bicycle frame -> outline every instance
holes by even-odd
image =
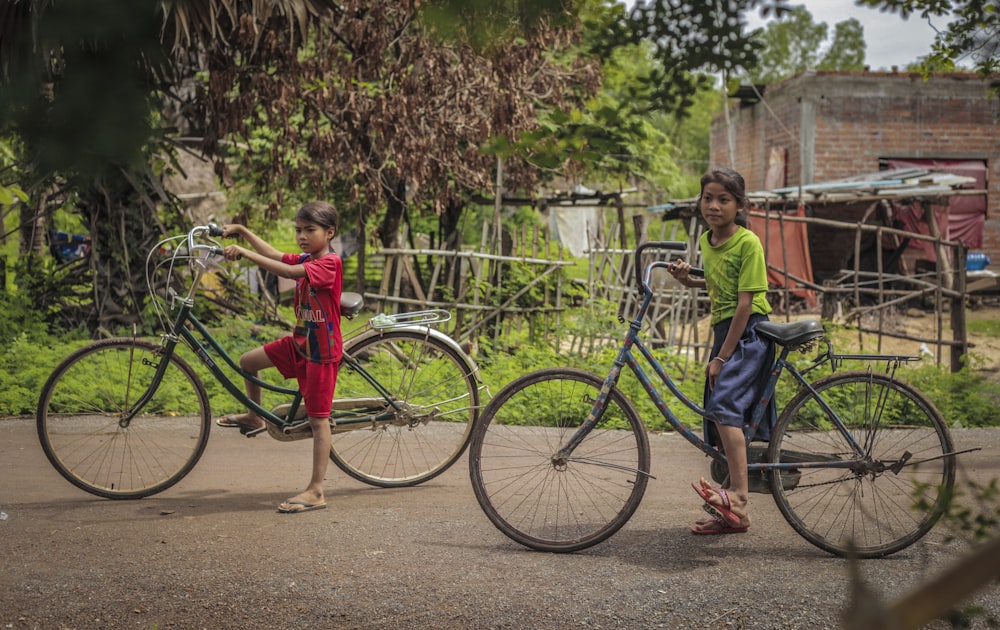
[[[170,289],[168,297],[179,308],[168,333],[162,335],[162,358],[150,386],[128,413],[118,423],[125,428],[150,399],[161,381],[170,357],[182,339],[195,353],[217,381],[239,402],[253,411],[281,432],[288,434],[293,428],[308,427],[308,420],[298,413],[304,398],[298,389],[269,383],[244,371],[192,312],[195,295],[208,268],[204,261],[195,258],[194,265],[198,270],[185,296],[178,296]],[[392,394],[345,350],[342,363],[362,377],[380,394],[381,398],[359,399],[334,399],[332,419],[335,431],[353,430],[361,425],[372,425],[393,419],[402,407]],[[284,417],[260,405],[249,398],[242,387],[235,382],[212,357],[211,352],[215,352],[236,374],[266,390],[290,397],[291,401]],[[427,317],[431,311],[416,313],[409,313],[392,321],[401,324],[422,324],[439,320]],[[196,245],[189,236],[189,250],[206,249],[215,255],[222,251],[212,246]],[[335,413],[339,409],[352,411],[349,417]],[[371,413],[363,413],[366,407],[371,408]]]
[[[790,353],[811,350],[824,339],[825,329],[816,319],[791,323],[759,322],[755,333],[780,347],[750,399],[743,428],[747,459],[747,486],[729,491],[769,493],[791,527],[813,545],[838,556],[883,557],[912,545],[946,512],[954,481],[956,451],[943,417],[923,393],[895,376],[898,366],[918,357],[833,354],[832,343],[808,366],[791,361]],[[677,251],[642,259],[643,249],[688,250],[687,242],[647,242],[636,248],[633,260],[639,294],[635,311],[606,378],[574,367],[540,369],[520,376],[499,391],[483,412],[470,444],[470,473],[477,500],[492,523],[513,541],[541,551],[574,552],[604,541],[624,525],[638,508],[651,476],[650,441],[639,411],[617,385],[624,371],[632,372],[669,426],[711,459],[712,478],[724,487],[732,464],[742,453],[727,459],[722,446],[684,426],[677,415],[682,408],[665,403],[668,393],[700,417],[710,419],[708,410],[684,395],[640,337],[654,304],[650,275],[669,266]],[[690,530],[697,535],[747,532],[745,517],[728,508],[724,494],[721,504],[711,499],[710,490],[697,482],[692,485],[716,520],[699,522]],[[783,407],[765,449],[749,446],[759,427],[771,426],[767,406],[778,398],[775,387],[785,370],[792,373],[796,390]],[[874,366],[837,373],[839,362],[850,359],[887,364],[883,374]],[[821,364],[833,371],[807,382],[805,375]]]
[[[635,375],[651,400],[669,425],[689,442],[711,458],[725,464],[727,459],[723,452],[686,427],[671,410],[652,379],[647,374],[633,350],[634,348],[677,400],[703,418],[708,418],[706,410],[683,393],[641,339],[639,333],[654,294],[650,286],[650,275],[655,268],[667,268],[668,262],[657,261],[647,265],[645,275],[639,283],[644,293],[636,314],[631,321],[618,354],[589,415],[563,448],[556,453],[553,460],[569,460],[575,449],[598,424],[606,407],[609,393],[616,385],[625,366]],[[838,468],[853,469],[862,464],[866,454],[865,447],[857,441],[836,413],[787,358],[793,348],[782,345],[762,394],[754,409],[750,425],[743,430],[748,445],[764,417],[767,407],[774,395],[778,380],[786,369],[804,389],[809,391],[833,424],[854,451],[857,458],[837,461],[781,463],[748,463],[748,471],[755,472],[812,468]],[[833,356],[832,350],[809,369],[827,360],[832,360],[835,365],[838,358],[860,358],[864,355]],[[667,249],[686,249],[686,243],[656,243]],[[913,358],[907,357],[885,357],[873,355],[864,358],[903,361]],[[640,260],[642,245],[636,253],[636,261]]]

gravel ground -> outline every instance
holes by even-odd
[[[48,464],[38,444],[32,418],[0,418],[0,552],[0,627],[11,628],[820,628],[838,627],[849,600],[848,564],[807,544],[785,523],[768,495],[753,495],[754,528],[747,535],[693,537],[687,526],[703,514],[688,482],[707,472],[707,460],[674,434],[651,436],[655,476],[637,513],[623,529],[605,543],[579,553],[558,555],[530,551],[508,540],[489,523],[473,497],[465,457],[438,479],[409,489],[376,489],[351,480],[332,465],[326,487],[330,509],[298,515],[278,515],[273,508],[303,484],[308,475],[309,441],[282,443],[260,437],[249,441],[232,431],[215,430],[206,454],[193,473],[168,492],[140,501],[107,501],[70,487]],[[887,559],[863,561],[859,569],[875,596],[888,600],[900,596],[970,552],[968,544],[946,540],[947,531],[940,526],[913,547]],[[962,477],[984,481],[1000,477],[1000,430],[961,430],[954,433],[958,447],[981,446],[983,451],[964,456]],[[992,584],[969,600],[1000,619],[1000,591]],[[987,627],[981,617],[974,627]]]

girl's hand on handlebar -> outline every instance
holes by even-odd
[[[243,235],[246,226],[239,224],[226,224],[221,226],[222,233],[221,238],[235,238]]]
[[[668,272],[676,279],[682,282],[688,279],[690,271],[692,267],[685,260],[678,259],[671,262],[667,267]]]
[[[223,251],[223,254],[226,260],[233,261],[241,259],[247,250],[239,245],[227,245]]]

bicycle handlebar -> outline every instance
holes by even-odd
[[[634,254],[635,258],[635,268],[636,286],[642,289],[645,285],[643,278],[643,266],[641,263],[642,252],[647,249],[656,249],[676,251],[686,251],[688,248],[688,243],[684,241],[648,241],[639,245],[636,249]],[[689,275],[700,277],[704,277],[704,270],[693,266],[689,271]],[[655,265],[664,267],[667,265]]]
[[[224,248],[214,245],[195,243],[195,238],[201,234],[206,234],[210,237],[221,237],[224,233],[223,229],[218,225],[213,223],[203,226],[196,226],[190,230],[187,236],[187,248],[190,253],[199,250],[207,250],[211,256],[224,257]]]

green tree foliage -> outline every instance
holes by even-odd
[[[90,262],[98,322],[132,309],[120,296],[141,296],[142,287],[131,284],[147,241],[159,229],[157,207],[170,199],[158,184],[159,168],[149,167],[175,129],[205,138],[204,151],[218,158],[223,177],[232,147],[251,147],[255,178],[267,192],[246,215],[259,214],[260,200],[279,206],[283,189],[336,190],[367,210],[384,201],[396,223],[406,207],[429,208],[456,223],[469,191],[492,190],[495,158],[481,150],[486,140],[504,136],[512,147],[546,118],[553,133],[538,143],[559,142],[561,164],[593,160],[610,173],[656,171],[671,179],[676,169],[649,145],[668,146],[661,126],[640,120],[644,112],[676,113],[689,109],[704,78],[696,72],[742,67],[753,61],[756,49],[744,32],[744,11],[777,11],[785,0],[730,0],[714,4],[639,2],[631,8],[598,0],[508,0],[503,2],[436,0],[430,2],[289,0],[262,3],[246,0],[164,3],[141,0],[125,7],[109,0],[0,0],[0,132],[23,139],[32,180],[24,185],[42,209],[41,194],[57,185],[76,205],[100,255]],[[611,60],[622,49],[641,44],[654,63],[633,81],[611,70],[609,93],[590,100],[601,78],[593,56]],[[508,187],[527,188],[540,176],[536,165],[501,152]],[[232,141],[253,140],[253,130],[266,127],[270,136],[267,145]],[[395,237],[396,225],[389,220],[380,232],[384,242]],[[121,225],[144,227],[140,235],[120,229]],[[125,269],[125,289],[114,286]]]
[[[645,82],[656,63],[649,54],[649,46],[641,44],[636,46],[622,47],[605,59],[601,67],[602,83],[600,91],[578,109],[567,111],[558,108],[540,113],[538,129],[525,133],[513,146],[505,147],[506,138],[501,138],[496,150],[505,154],[518,153],[543,172],[587,182],[589,186],[617,188],[626,187],[633,178],[653,182],[662,190],[669,190],[678,177],[675,148],[664,124],[657,124],[665,115],[648,111],[649,91],[639,92],[637,86],[649,85]]]
[[[158,239],[160,186],[152,174],[151,152],[145,148],[157,134],[158,87],[169,81],[169,63],[158,38],[163,24],[156,14],[160,3],[143,0],[120,7],[118,3],[68,0],[61,2],[3,2],[0,7],[4,29],[0,33],[0,134],[16,141],[20,185],[31,196],[20,204],[23,255],[14,266],[20,287],[46,320],[110,326],[129,321],[140,303],[142,262],[149,244]],[[93,239],[89,260],[69,267],[39,257],[36,243],[51,225],[47,220],[58,207],[76,211]]]
[[[824,70],[850,70],[859,71],[864,69],[865,61],[866,44],[864,38],[863,27],[857,19],[850,18],[836,24],[832,43],[818,63],[817,69]]]
[[[721,103],[711,72],[744,67],[755,60],[759,45],[747,38],[744,15],[748,10],[761,10],[765,15],[786,10],[781,2],[670,3],[637,1],[629,8],[617,3],[583,1],[580,14],[584,26],[583,51],[601,58],[602,91],[580,111],[543,113],[539,129],[498,150],[520,151],[539,167],[600,185],[620,186],[627,180],[651,182],[659,191],[674,195],[689,192],[691,173],[699,171],[708,164],[708,124]]]
[[[3,28],[0,32],[0,131],[23,138],[35,190],[47,190],[56,182],[75,202],[94,241],[88,272],[94,281],[95,322],[112,320],[141,306],[142,285],[134,282],[151,233],[161,229],[158,204],[171,202],[156,181],[161,172],[150,166],[172,124],[205,137],[208,154],[224,159],[232,140],[252,140],[247,127],[268,128],[273,138],[258,154],[256,178],[274,188],[311,183],[346,182],[346,189],[371,205],[384,197],[396,202],[397,215],[412,190],[437,203],[449,196],[433,194],[471,176],[490,181],[478,145],[496,131],[521,128],[533,122],[532,107],[543,94],[558,100],[576,85],[597,85],[597,75],[582,58],[553,73],[549,48],[572,40],[573,20],[544,19],[531,2],[514,2],[462,8],[454,22],[470,41],[488,24],[504,24],[502,41],[490,34],[491,48],[479,55],[474,44],[441,38],[442,20],[421,23],[417,3],[310,0],[281,0],[264,4],[247,0],[218,0],[194,3],[134,2],[123,11],[117,2],[72,0],[59,3],[0,1]],[[167,105],[176,114],[168,120],[156,114]],[[420,3],[429,15],[436,6],[448,3]],[[38,273],[40,267],[28,265],[24,274]],[[46,213],[48,204],[32,204]]]
[[[369,207],[384,203],[390,208],[380,234],[385,245],[395,242],[399,218],[406,204],[439,212],[471,191],[492,189],[495,159],[480,152],[481,145],[495,135],[515,138],[536,124],[535,108],[561,107],[571,111],[598,86],[597,67],[581,56],[559,56],[578,37],[574,21],[563,29],[543,21],[481,48],[439,36],[440,20],[425,24],[414,6],[392,0],[350,0],[319,27],[309,31],[308,48],[294,55],[279,43],[233,59],[211,52],[208,78],[210,137],[249,137],[257,128],[271,129],[267,153],[256,156],[254,178],[262,185],[275,211],[282,203],[283,187],[322,189],[331,182],[340,181]],[[506,184],[516,189],[531,185],[536,174],[520,163],[505,164]]]
[[[722,0],[718,2],[670,2],[639,0],[629,10],[619,3],[592,16],[593,23],[588,29],[593,35],[592,49],[599,55],[605,56],[618,47],[646,42],[652,46],[652,56],[657,62],[653,72],[642,82],[648,85],[636,86],[636,97],[648,88],[652,97],[646,101],[651,109],[667,112],[683,112],[691,107],[697,88],[711,81],[705,73],[723,72],[731,75],[754,66],[762,44],[750,36],[746,28],[746,12],[757,10],[764,16],[781,15],[788,10],[785,0]]]
[[[24,139],[25,158],[38,175],[57,173],[90,181],[119,166],[141,163],[143,146],[153,134],[150,81],[164,67],[165,59],[158,38],[162,24],[156,13],[157,1],[142,0],[126,3],[68,0],[56,3],[30,2],[2,2],[4,32],[0,33],[0,63],[3,83],[0,89],[0,134],[15,132]]]
[[[953,70],[958,65],[971,66],[986,80],[1000,71],[1000,5],[994,0],[858,0],[859,4],[865,5],[900,14],[904,18],[915,15],[932,22],[943,24],[949,19],[946,26],[938,28],[931,54],[924,60],[924,70],[928,72]]]
[[[4,219],[9,209],[17,201],[28,202],[28,196],[23,190],[20,183],[21,175],[18,155],[15,148],[17,144],[15,140],[9,137],[0,137],[0,242],[4,241],[7,237]]]
[[[828,37],[828,26],[824,23],[815,23],[811,14],[804,5],[795,8],[781,18],[770,23],[755,35],[762,48],[758,64],[749,72],[749,80],[759,84],[771,84],[809,69],[840,70],[861,70],[864,66],[865,45],[862,25],[853,17],[836,25],[832,42],[824,53],[823,46]]]

